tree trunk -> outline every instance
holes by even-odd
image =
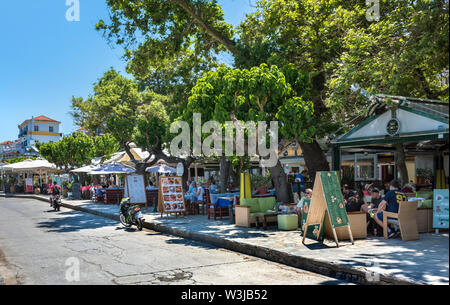
[[[184,172],[182,178],[182,180],[183,188],[185,192],[189,190],[189,186],[187,183],[189,176],[190,167],[194,160],[193,158],[189,156],[187,159],[182,162],[184,167]]]
[[[288,182],[286,174],[282,166],[280,161],[278,159],[277,166],[269,168],[276,192],[277,202],[289,203],[294,203],[292,188]]]
[[[231,164],[230,163],[225,156],[226,155],[222,155],[220,158],[220,189],[221,193],[226,193],[226,191],[228,184],[230,173],[230,168]]]
[[[299,143],[301,147],[306,165],[311,181],[314,181],[317,171],[329,171],[330,167],[325,154],[321,148],[318,142],[314,140],[312,143],[307,143],[301,142]]]
[[[240,172],[243,172],[241,171],[234,171],[231,165],[230,170],[230,176],[232,177],[233,181],[233,187],[234,187],[238,188],[240,185]]]
[[[400,183],[402,186],[409,182],[408,172],[407,169],[405,161],[405,154],[403,144],[399,143],[395,145],[396,151],[395,158],[395,162],[397,166],[397,171],[399,172],[400,176]]]

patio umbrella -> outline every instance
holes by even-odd
[[[152,173],[167,174],[172,174],[176,173],[176,169],[163,164],[158,165],[154,166],[153,166],[146,169],[146,172]]]
[[[113,164],[108,164],[95,169],[89,172],[90,175],[99,175],[118,174],[127,174],[134,173],[135,169],[132,168],[121,164],[115,164],[117,163]]]
[[[101,168],[99,167],[101,166],[87,165],[89,166],[85,166],[77,169],[71,170],[72,173],[89,173],[95,169]]]

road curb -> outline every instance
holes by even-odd
[[[363,269],[358,269],[321,260],[293,255],[280,251],[260,246],[252,245],[240,242],[199,233],[175,228],[162,224],[144,221],[144,227],[151,230],[179,237],[213,245],[221,248],[264,259],[274,262],[293,267],[351,282],[360,284],[381,285],[422,285],[423,283],[406,280],[381,274],[373,274]],[[119,221],[118,215],[114,215],[68,204],[67,201],[63,201],[62,206],[70,209],[79,211],[114,220]],[[0,194],[0,197],[34,199],[47,202],[49,200],[35,195],[19,195],[21,196]],[[380,281],[372,282],[367,279],[378,275]]]

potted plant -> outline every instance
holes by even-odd
[[[11,176],[8,180],[8,184],[10,189],[10,193],[14,193],[13,194],[15,193],[15,189],[16,179],[12,177]]]
[[[268,189],[273,188],[271,176],[269,175],[264,176],[260,175],[253,175],[251,179],[252,189],[254,190],[258,190],[259,193],[267,193]]]
[[[37,184],[35,184],[34,187],[34,192],[37,196],[38,195],[41,193],[40,186]]]
[[[64,198],[67,198],[68,197],[69,187],[69,183],[67,181],[63,181],[65,182],[62,182],[62,194]]]
[[[430,169],[429,169],[420,168],[416,169],[416,183],[419,184],[430,184],[433,176],[433,171]]]

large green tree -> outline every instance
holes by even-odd
[[[222,67],[217,70],[206,73],[204,77],[199,80],[193,90],[185,114],[186,121],[195,113],[200,113],[203,121],[214,120],[222,124],[220,134],[225,135],[224,125],[227,122],[239,122],[243,125],[249,121],[258,123],[263,122],[269,126],[272,121],[278,122],[281,139],[277,144],[276,150],[282,149],[282,145],[292,141],[303,142],[313,141],[316,131],[313,125],[314,119],[314,110],[313,103],[296,96],[294,91],[282,71],[275,66],[270,67],[264,64],[250,69],[234,69]],[[292,202],[292,192],[288,184],[284,170],[278,159],[276,165],[269,168],[277,192],[278,200],[284,202]],[[248,146],[251,135],[247,134],[247,142],[239,143],[235,137],[232,143],[234,147],[244,144],[243,150],[247,155],[251,154]],[[264,154],[258,145],[253,153],[260,157]],[[222,151],[224,151],[226,143],[222,143]],[[204,136],[211,136],[207,132]]]
[[[91,163],[92,159],[96,157],[102,157],[105,159],[109,158],[112,154],[118,151],[119,146],[116,140],[112,136],[107,134],[99,137],[93,137],[86,135],[83,133],[75,133],[71,135],[63,138],[58,142],[38,143],[38,148],[40,155],[52,163],[63,169],[67,170],[83,166]]]
[[[136,167],[138,173],[144,173],[146,169],[161,160],[172,163],[182,162],[187,169],[192,161],[192,158],[180,159],[167,155],[165,151],[166,146],[172,136],[169,132],[170,118],[166,108],[169,102],[169,98],[149,90],[140,91],[138,81],[126,78],[113,69],[104,74],[94,85],[93,93],[87,98],[73,98],[72,105],[72,114],[77,124],[93,132],[100,129],[114,137],[126,152]],[[136,160],[131,151],[132,143],[148,152],[149,156],[143,160]]]

